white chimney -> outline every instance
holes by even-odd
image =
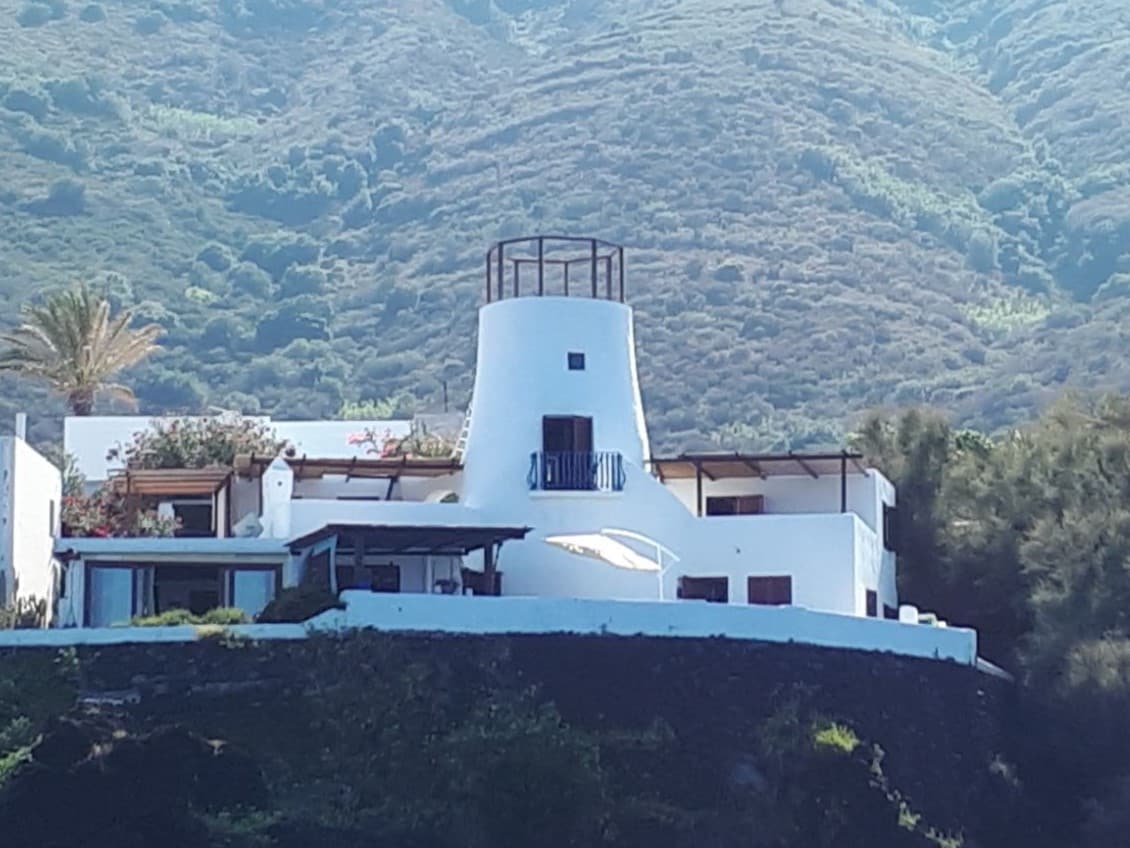
[[[16,414],[15,419],[15,434],[18,439],[26,441],[27,427],[27,414],[22,412]]]

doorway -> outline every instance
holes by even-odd
[[[591,453],[593,448],[593,423],[591,417],[571,416],[544,416],[543,421],[543,451],[547,453]]]
[[[543,421],[543,436],[541,460],[541,476],[545,489],[562,490],[590,490],[596,487],[596,467],[593,450],[593,422],[591,417],[571,416],[544,416]]]

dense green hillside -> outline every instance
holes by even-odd
[[[835,441],[851,412],[882,403],[930,402],[951,408],[965,421],[991,428],[1027,414],[1063,384],[1130,386],[1121,325],[1130,301],[1130,132],[1122,64],[1130,16],[1115,0],[1078,5],[1067,0],[747,0],[447,0],[131,0],[95,2],[0,0],[0,296],[6,321],[25,298],[78,277],[103,281],[116,298],[165,325],[167,352],[134,375],[145,410],[237,407],[288,416],[333,415],[344,402],[404,395],[403,405],[436,408],[445,379],[457,405],[469,396],[481,256],[491,239],[540,230],[596,235],[630,245],[630,296],[638,311],[642,380],[657,442],[668,448],[700,443],[766,447]],[[58,410],[23,386],[5,386],[0,412]]]

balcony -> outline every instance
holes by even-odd
[[[536,452],[532,453],[527,481],[531,491],[578,491],[619,492],[623,490],[625,479],[622,455],[618,452]]]

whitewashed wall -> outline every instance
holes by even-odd
[[[608,601],[549,598],[498,598],[426,595],[378,595],[362,592],[344,592],[345,611],[330,611],[309,622],[313,628],[368,628],[390,631],[485,634],[528,633],[560,633],[697,638],[715,637],[785,643],[789,642],[954,661],[966,665],[976,665],[977,637],[973,630],[916,625],[787,607],[726,606],[706,603]]]
[[[0,603],[17,598],[35,598],[47,601],[49,609],[55,598],[56,566],[53,556],[54,540],[59,528],[62,494],[61,474],[53,464],[18,437],[2,437],[0,441],[0,569],[8,598],[0,598]]]
[[[755,478],[724,479],[713,481],[703,477],[703,507],[705,512],[706,497],[746,495],[764,495],[766,512],[772,514],[816,513],[837,513],[841,511],[841,478],[837,475],[826,475],[816,478],[806,475],[792,476],[770,476],[765,479]],[[882,498],[888,490],[894,492],[888,481],[872,468],[865,474],[849,473],[847,480],[847,510],[855,513],[875,532],[882,533]],[[694,479],[666,480],[665,485],[672,491],[692,514],[697,512],[697,485]]]
[[[480,309],[477,362],[470,425],[465,453],[464,498],[470,506],[497,508],[501,513],[528,501],[527,477],[531,453],[542,450],[542,417],[548,415],[592,416],[595,451],[620,451],[628,462],[640,465],[649,451],[635,360],[632,311],[622,304],[585,298],[529,297],[494,302]],[[585,370],[568,370],[570,352],[585,354]]]
[[[941,628],[818,612],[792,607],[748,607],[679,602],[657,603],[544,598],[495,598],[431,595],[381,595],[364,592],[345,592],[346,610],[326,612],[308,624],[248,625],[226,628],[231,634],[260,640],[306,638],[310,630],[336,631],[364,628],[393,632],[485,634],[566,634],[679,638],[724,638],[775,643],[798,643],[834,648],[880,652],[977,666],[975,631],[955,628]],[[0,647],[28,647],[175,642],[189,642],[215,634],[215,628],[174,627],[158,628],[119,627],[115,628],[0,632]]]
[[[748,576],[792,576],[794,604],[851,614],[862,614],[865,608],[856,597],[867,588],[878,589],[879,562],[877,537],[855,513],[787,514],[746,517],[695,517],[658,481],[642,469],[629,465],[623,493],[565,492],[527,492],[525,502],[512,506],[511,520],[535,528],[525,541],[505,543],[497,566],[503,573],[503,594],[512,595],[649,600],[660,598],[660,576],[653,572],[629,571],[547,545],[543,538],[557,534],[595,533],[605,528],[630,530],[661,543],[680,559],[662,574],[663,599],[675,598],[680,576],[727,577],[731,603],[746,604]],[[654,548],[632,544],[636,551],[654,557]],[[489,508],[482,511],[500,521],[500,514]],[[859,556],[871,558],[866,565],[855,562]]]

